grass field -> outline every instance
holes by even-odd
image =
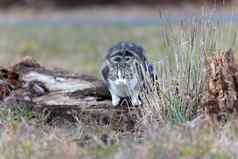
[[[0,61],[1,65],[7,66],[16,62],[25,56],[31,56],[38,60],[42,64],[54,67],[61,67],[78,72],[98,73],[98,69],[107,51],[111,46],[119,41],[134,41],[144,46],[149,58],[153,63],[157,62],[161,59],[170,54],[175,43],[177,43],[182,40],[185,42],[183,47],[186,47],[187,38],[192,34],[191,25],[184,24],[183,26],[175,24],[170,25],[152,26],[144,26],[135,27],[123,25],[121,26],[116,25],[114,26],[100,26],[96,27],[90,26],[70,26],[54,27],[44,26],[46,27],[28,26],[21,27],[13,26],[9,26],[1,27],[0,34],[0,57],[1,55]],[[217,25],[207,24],[208,30],[202,28],[204,33],[199,33],[199,27],[205,27],[203,26],[197,26],[196,38],[203,38],[199,34],[206,36],[213,36],[208,39],[212,42],[216,38],[216,45],[214,49],[234,47],[236,49],[236,43],[232,42],[236,29],[236,25],[225,24],[227,25],[217,23]]]
[[[98,158],[133,159],[131,158],[146,159],[166,158],[193,159],[201,158],[216,159],[238,158],[237,148],[238,144],[238,132],[237,121],[233,120],[215,128],[203,126],[202,128],[189,126],[190,121],[196,116],[199,98],[201,94],[204,77],[204,55],[208,56],[220,50],[226,50],[230,48],[237,50],[237,26],[232,23],[205,21],[193,21],[188,23],[184,22],[176,24],[165,24],[161,26],[132,27],[128,26],[86,27],[18,27],[11,26],[0,28],[0,65],[6,66],[14,63],[25,56],[32,56],[42,64],[51,67],[59,67],[82,73],[99,74],[100,65],[108,48],[120,40],[133,41],[143,45],[151,62],[157,65],[160,85],[165,97],[159,101],[153,96],[146,110],[147,117],[152,117],[151,121],[144,120],[145,130],[139,134],[122,133],[112,130],[108,127],[90,126],[80,122],[74,128],[62,128],[46,125],[39,119],[33,119],[30,111],[22,109],[17,110],[2,106],[0,110],[0,159],[33,159],[48,158],[53,159]],[[162,117],[166,124],[161,124],[152,118],[158,116]],[[180,95],[174,95],[175,88],[179,90]],[[166,107],[166,113],[159,108]]]
[[[11,27],[1,28],[1,57],[1,64],[8,65],[15,62],[25,56],[32,56],[38,60],[42,64],[50,66],[61,67],[78,72],[98,73],[98,70],[107,51],[111,46],[119,41],[134,41],[143,44],[149,53],[148,56],[155,61],[156,61],[159,56],[162,47],[160,43],[161,39],[160,34],[161,34],[160,27],[141,27],[135,28],[124,26],[111,26],[106,27],[58,27],[54,28],[50,27],[23,27],[25,28]]]

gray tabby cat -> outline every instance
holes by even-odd
[[[142,103],[139,96],[141,89],[143,89],[144,72],[152,72],[153,70],[152,65],[149,65],[146,57],[144,53],[144,49],[140,46],[132,42],[120,42],[110,48],[105,58],[105,60],[101,69],[101,75],[109,90],[112,98],[112,102],[113,106],[117,106],[123,98],[130,98],[130,103],[134,106],[141,105]]]

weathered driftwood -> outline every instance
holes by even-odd
[[[93,121],[92,118],[97,122],[105,124],[109,123],[115,115],[118,119],[118,109],[114,109],[111,104],[111,99],[110,94],[103,82],[104,81],[99,80],[92,76],[75,74],[60,70],[54,69],[53,70],[47,69],[39,64],[31,58],[28,57],[15,65],[7,69],[1,69],[0,79],[4,84],[0,84],[0,100],[5,104],[17,104],[21,103],[31,105],[33,110],[42,116],[42,112],[50,112],[50,120],[56,118],[66,118],[73,121],[75,118],[79,118],[87,122]],[[12,73],[16,76],[11,76]]]

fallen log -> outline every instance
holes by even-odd
[[[19,105],[23,104],[32,106],[32,111],[39,115],[50,113],[46,121],[52,121],[59,118],[64,120],[75,121],[79,119],[85,122],[97,122],[97,124],[109,124],[115,117],[115,113],[117,117],[123,110],[116,109],[112,107],[110,94],[103,82],[95,77],[87,75],[81,75],[62,70],[63,69],[48,69],[42,66],[30,57],[27,57],[18,63],[6,69],[2,69],[5,74],[15,74],[16,79],[14,79],[15,83],[10,83],[7,81],[12,81],[11,76],[4,75],[6,76],[0,78],[3,81],[11,88],[5,94],[4,91],[6,86],[0,85],[1,104],[12,105]],[[17,87],[13,87],[16,82]],[[130,120],[128,116],[126,121]]]

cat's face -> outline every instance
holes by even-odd
[[[136,78],[135,74],[136,72],[134,71],[136,71],[133,65],[134,64],[122,63],[115,63],[117,64],[112,64],[109,71],[109,79],[114,81],[117,80],[121,79],[130,80]]]

